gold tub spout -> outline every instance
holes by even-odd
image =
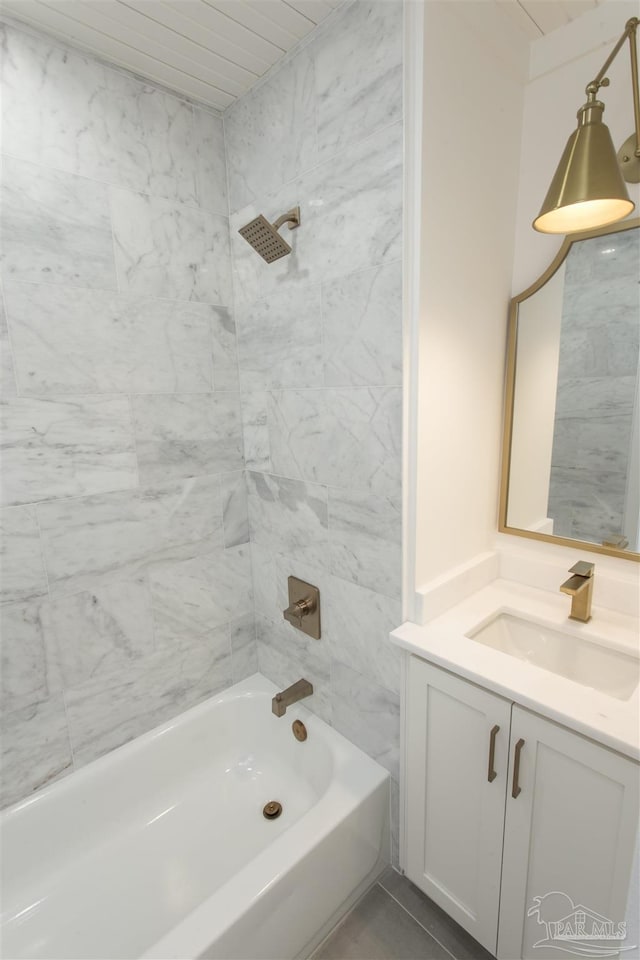
[[[281,717],[285,715],[287,708],[300,700],[313,694],[313,687],[311,683],[304,679],[300,679],[289,687],[274,696],[272,700],[272,711],[277,717]]]

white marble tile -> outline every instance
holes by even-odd
[[[174,638],[195,638],[214,628],[253,611],[250,547],[246,544],[171,564],[148,573],[157,641],[169,641]]]
[[[194,107],[193,116],[196,156],[196,171],[199,205],[209,211],[228,216],[229,210],[227,194],[227,172],[223,120],[204,110]]]
[[[5,295],[17,361],[18,377],[22,394],[106,393],[110,392],[135,393],[210,392],[213,388],[213,353],[221,359],[222,350],[214,348],[228,322],[225,310],[204,304],[161,301],[62,286],[54,287],[13,282],[6,284]]]
[[[64,688],[68,689],[92,680],[111,686],[126,682],[133,662],[153,652],[155,646],[149,594],[145,580],[132,580],[100,585],[93,591],[84,591],[69,597],[54,599],[50,605],[50,624]]]
[[[331,694],[333,726],[357,746],[387,769],[395,780],[399,782],[399,743],[400,705],[398,696],[355,671],[346,665],[334,660],[331,664]]]
[[[238,392],[239,386],[238,364],[235,321],[229,310],[223,307],[211,307],[215,318],[212,327],[212,351],[214,378],[214,388],[216,392]]]
[[[314,694],[303,701],[305,706],[327,722],[331,723],[331,697],[330,666],[327,646],[321,642],[307,636],[300,631],[292,629],[285,621],[274,623],[259,615],[256,619],[258,646],[258,659],[260,671],[282,689],[305,677],[314,687]]]
[[[400,651],[389,642],[389,633],[402,623],[402,607],[400,599],[395,600],[333,576],[324,594],[322,605],[324,627],[323,634],[333,660],[338,660],[399,696],[400,692]]]
[[[254,201],[231,214],[229,220],[233,273],[234,302],[236,311],[251,305],[257,300],[279,292],[296,284],[307,284],[311,282],[308,264],[301,268],[298,253],[298,245],[302,238],[301,228],[291,229],[285,224],[281,229],[282,236],[292,248],[292,253],[272,263],[266,263],[238,231],[261,212],[269,222],[273,222],[288,210],[300,204],[299,180],[292,180],[274,193],[261,195]]]
[[[2,501],[4,506],[132,488],[137,484],[136,461],[129,405],[126,397],[78,397],[61,399],[13,398],[2,402],[2,442],[3,466]]]
[[[4,304],[4,299],[1,286],[0,289],[0,397],[9,397],[17,395],[14,361],[10,343],[8,337],[8,329]]]
[[[276,474],[346,488],[359,488],[377,494],[399,495],[401,479],[400,472],[402,429],[402,393],[399,387],[347,388],[311,391],[291,390],[271,393],[269,401],[268,420],[272,469]]]
[[[0,590],[0,600],[4,602],[32,599],[47,593],[47,586],[35,508],[19,506],[0,510],[0,563],[1,567]]]
[[[578,465],[591,471],[593,476],[599,474],[617,474],[623,477],[627,475],[631,441],[632,421],[631,415],[600,417],[592,414],[572,419],[556,419],[552,455],[552,469],[559,467],[570,468]]]
[[[235,303],[237,309],[285,289],[330,280],[384,263],[400,261],[402,252],[402,123],[396,123],[381,130],[285,185],[272,195],[265,194],[230,216],[230,233],[233,258]],[[284,236],[292,248],[292,253],[268,265],[236,231],[261,212],[271,221],[295,204],[301,208],[301,226],[289,233],[284,227]]]
[[[176,638],[169,644],[164,644],[153,654],[140,660],[122,685],[104,687],[101,682],[91,681],[69,692],[66,697],[69,731],[76,765],[82,765],[165,722],[231,684],[231,660],[229,631],[226,625],[194,640],[187,638]]]
[[[237,211],[258,197],[273,192],[313,164],[317,158],[314,77],[314,63],[307,49],[301,49],[295,57],[269,78],[266,82],[235,102],[225,113],[224,123],[228,158],[230,211]]]
[[[628,417],[632,415],[635,397],[636,383],[636,376],[617,377],[564,377],[558,385],[555,416],[557,421],[567,419],[585,419],[594,418],[615,420],[619,417]]]
[[[253,613],[251,613],[230,622],[230,634],[232,665],[232,675],[233,683],[237,683],[259,671],[256,635],[255,618]]]
[[[266,472],[271,472],[270,448],[267,418],[267,412],[268,394],[262,390],[243,394],[241,403],[242,407],[243,432],[245,464],[247,469]]]
[[[241,389],[245,392],[288,387],[314,387],[323,385],[322,356],[322,327],[320,289],[317,285],[284,290],[236,311],[236,319]]]
[[[376,496],[361,490],[355,491],[329,488],[329,525],[331,549],[331,569],[339,577],[399,600],[402,592],[402,516],[401,501],[394,497]]]
[[[85,590],[95,590],[99,585],[138,576],[147,569],[212,552],[223,544],[219,480],[205,477],[174,484],[128,492],[108,494],[38,505],[38,512],[47,572],[52,596],[76,593]]]
[[[14,366],[13,357],[9,342],[6,338],[0,340],[0,397],[11,397],[16,395],[17,391]]]
[[[381,130],[303,175],[296,184],[301,210],[301,227],[295,231],[296,245],[297,279],[327,280],[381,263],[401,260],[402,219],[402,123],[398,122]]]
[[[326,488],[320,485],[250,472],[247,477],[250,527],[252,543],[262,544],[276,552],[323,567],[326,566],[328,546],[328,517]]]
[[[1,264],[3,278],[56,284],[60,283],[103,289],[116,289],[116,280],[107,188],[102,184],[33,164],[4,157],[2,174],[3,244]]]
[[[346,7],[342,16],[334,21],[312,46],[312,55],[314,59],[317,100],[317,131],[319,156],[323,158],[345,148],[376,130],[402,118],[403,5],[401,0],[385,0],[381,2],[360,1]]]
[[[0,779],[0,805],[4,807],[22,798],[72,771],[72,759],[63,698],[59,695],[49,699],[2,715],[1,746],[3,775]]]
[[[402,378],[402,263],[399,261],[327,282],[322,287],[323,340],[325,385],[329,386],[370,385],[401,385]]]
[[[48,698],[61,689],[60,677],[52,643],[47,602],[41,599],[31,601],[5,604],[0,609],[1,628],[0,633],[2,672],[1,676],[2,696],[2,710],[13,711]]]
[[[8,337],[8,329],[5,310],[3,292],[0,286],[0,397],[8,397],[15,396],[17,392],[15,373],[14,361],[10,343]]]
[[[3,289],[1,284],[0,287],[0,339],[6,339],[8,335],[8,331],[7,324],[4,302]]]
[[[6,154],[46,165],[64,171],[158,196],[196,202],[196,161],[200,144],[193,128],[192,108],[183,100],[108,67],[91,57],[58,45],[55,41],[6,26],[4,32],[2,81],[3,91],[3,143]],[[218,144],[202,143],[212,149],[220,149]]]
[[[183,478],[236,471],[243,468],[243,453],[240,403],[237,395],[184,395],[137,396],[132,398],[132,405],[140,479],[143,484],[159,483],[171,478]]]
[[[152,297],[201,301],[221,305],[231,304],[231,286],[228,221],[225,217],[185,204],[111,188],[111,206],[118,277],[121,291]]]
[[[244,471],[235,473],[225,474],[220,477],[225,547],[230,547],[249,542],[249,527],[246,477]]]
[[[274,560],[274,554],[268,545],[257,542],[251,542],[251,549],[253,590],[254,594],[254,606],[256,614],[260,614],[274,621],[278,620],[284,608],[280,606],[278,585],[276,579],[276,566]]]

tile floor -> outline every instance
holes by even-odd
[[[311,960],[493,960],[490,954],[407,879],[389,867],[375,884],[315,951]]]

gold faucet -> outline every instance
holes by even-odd
[[[560,586],[560,591],[572,597],[571,611],[568,618],[587,623],[591,618],[591,611],[595,564],[579,560],[569,571],[573,575]]]
[[[313,694],[313,687],[311,683],[304,679],[300,679],[285,690],[275,695],[272,700],[272,712],[278,717],[284,716],[287,708],[300,700]]]

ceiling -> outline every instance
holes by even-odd
[[[2,0],[2,9],[17,19],[98,55],[102,58],[213,107],[222,110],[244,93],[275,63],[323,20],[343,0]],[[531,40],[550,32],[598,5],[602,0],[498,0]]]
[[[566,24],[599,5],[604,0],[514,0],[498,0],[501,6],[507,10],[527,35],[532,40],[549,33]]]
[[[269,68],[304,37],[339,4],[341,0],[4,0],[1,9],[15,18],[88,50],[109,61],[221,110],[247,91]]]

